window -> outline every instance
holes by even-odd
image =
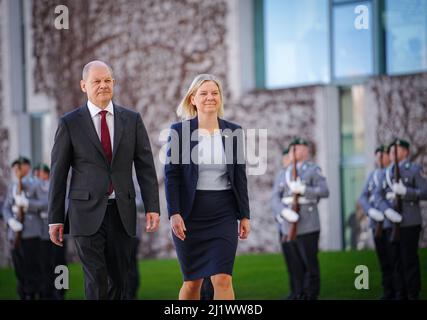
[[[328,33],[328,0],[264,0],[262,3],[263,19],[262,27],[263,47],[264,66],[265,78],[265,87],[271,89],[289,86],[329,82]]]
[[[333,59],[334,79],[339,79],[353,77],[358,77],[372,75],[374,70],[373,61],[373,15],[371,1],[358,1],[349,3],[336,3],[333,8]]]
[[[385,18],[386,42],[387,72],[390,74],[397,74],[426,71],[427,69],[427,1],[423,0],[386,0],[385,5]]]

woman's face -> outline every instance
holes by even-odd
[[[197,112],[199,114],[213,114],[211,113],[217,114],[219,110],[221,103],[221,98],[219,89],[216,83],[212,81],[205,81],[191,97],[191,103],[196,106]]]

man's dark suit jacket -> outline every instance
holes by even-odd
[[[136,235],[136,220],[135,191],[132,176],[132,164],[134,164],[146,212],[159,212],[158,182],[148,135],[139,113],[114,104],[114,137],[112,162],[110,166],[92,121],[88,107],[85,105],[66,114],[60,119],[51,156],[51,174],[49,196],[48,216],[49,224],[58,223],[65,223],[65,232],[77,236],[85,236],[94,234],[100,227],[106,211],[108,196],[108,188],[111,180],[115,192],[117,207],[125,230],[131,237]],[[71,166],[71,178],[68,197],[69,201],[67,214],[65,215],[65,202],[67,177]]]
[[[168,155],[172,160],[165,163],[165,188],[169,217],[174,214],[179,213],[185,220],[190,214],[194,200],[198,178],[198,164],[193,161],[182,161],[187,157],[189,159],[189,154],[198,144],[197,140],[186,139],[182,136],[189,134],[182,128],[189,127],[190,136],[198,127],[198,117],[178,123],[174,123],[171,127],[171,133],[169,137]],[[245,161],[241,158],[244,154],[242,143],[236,143],[240,138],[243,143],[241,132],[235,130],[242,128],[238,125],[218,118],[219,126],[221,130],[223,146],[226,151],[227,165],[227,170],[232,189],[238,205],[239,212],[236,213],[236,219],[250,218]],[[232,144],[233,161],[230,163],[226,146]],[[178,163],[173,161],[173,154],[174,150],[179,150],[179,159]],[[186,141],[190,143],[190,148],[185,147]]]

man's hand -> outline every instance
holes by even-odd
[[[63,224],[57,224],[53,225],[50,225],[49,227],[49,231],[50,239],[55,245],[63,247],[63,231],[64,227]]]
[[[396,197],[396,194],[393,192],[387,192],[386,195],[386,199],[389,201],[394,201]]]
[[[374,208],[369,208],[368,213],[369,217],[371,217],[374,221],[378,222],[382,222],[384,219],[384,214],[380,211]]]
[[[185,225],[184,220],[183,220],[181,215],[179,214],[175,214],[171,216],[170,221],[171,227],[174,234],[177,237],[181,240],[184,241],[186,236],[185,235],[186,228]]]
[[[251,229],[250,228],[250,221],[248,218],[244,218],[240,220],[239,229],[239,238],[242,239],[247,239]]]
[[[147,212],[146,215],[146,231],[149,232],[154,232],[158,230],[160,220],[159,213],[153,212]]]
[[[400,223],[402,221],[402,217],[401,214],[394,210],[390,208],[387,208],[384,213],[385,215],[391,222],[396,223]]]
[[[299,178],[295,181],[291,181],[289,184],[289,189],[290,189],[292,193],[297,194],[304,195],[306,188],[305,184],[301,182],[301,181]]]
[[[7,222],[12,231],[17,232],[19,232],[23,230],[23,224],[14,218],[10,218]]]
[[[24,194],[17,194],[19,195],[14,195],[14,201],[16,206],[24,208],[25,212],[27,210],[29,205],[29,201],[25,196]]]
[[[291,223],[294,223],[298,221],[299,219],[299,214],[292,210],[288,208],[283,208],[281,212],[281,216],[286,220]]]
[[[399,183],[393,183],[392,189],[395,194],[403,196],[406,194],[407,190],[406,186],[403,184],[401,180],[399,180]]]

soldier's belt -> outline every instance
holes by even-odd
[[[304,197],[299,196],[301,197],[298,198],[298,202],[301,206],[301,204],[313,204],[318,203],[314,200],[310,200]],[[293,197],[291,196],[289,197],[283,197],[282,199],[282,203],[286,205],[291,205],[293,202]]]

